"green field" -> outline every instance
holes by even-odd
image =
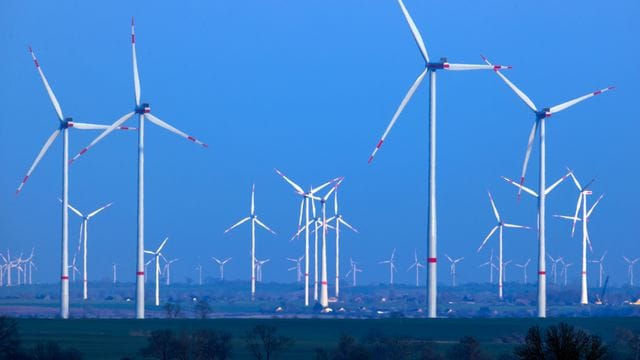
[[[315,347],[333,347],[341,334],[345,333],[359,339],[374,330],[387,334],[426,339],[436,343],[439,350],[443,350],[464,335],[472,335],[478,339],[486,351],[496,355],[511,351],[515,345],[514,336],[524,335],[529,327],[536,324],[546,326],[564,321],[593,333],[599,334],[607,342],[613,342],[617,326],[640,332],[640,321],[636,318],[575,318],[539,320],[526,318],[474,319],[280,319],[265,319],[210,319],[206,320],[184,319],[149,319],[145,320],[119,319],[17,319],[25,346],[29,347],[40,341],[54,340],[65,346],[75,347],[83,353],[86,359],[119,359],[126,356],[139,359],[139,350],[146,345],[146,338],[152,330],[169,328],[177,331],[207,328],[230,332],[234,337],[233,346],[234,358],[248,358],[242,338],[243,333],[257,324],[275,325],[282,334],[292,337],[295,341],[294,347],[281,358],[285,359],[304,359],[313,358]]]

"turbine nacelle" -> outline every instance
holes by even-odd
[[[449,65],[448,61],[446,57],[442,57],[439,62],[428,62],[426,65],[427,68],[432,71],[443,69],[445,69],[449,67]]]
[[[142,115],[148,113],[150,113],[150,105],[147,103],[143,103],[138,106],[135,107],[135,113],[138,114]]]
[[[67,117],[69,118],[64,118],[60,123],[60,129],[66,129],[72,127],[73,127],[73,121],[71,117]]]
[[[552,114],[549,107],[548,109],[548,107],[536,112],[536,114],[539,119],[551,117]]]

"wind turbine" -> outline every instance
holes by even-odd
[[[74,255],[72,262],[73,263],[69,266],[72,270],[72,280],[74,284],[76,281],[76,273],[78,273],[80,272],[76,265],[76,255]]]
[[[526,229],[531,229],[527,226],[517,225],[506,223],[503,220],[500,216],[492,196],[488,190],[488,193],[489,198],[497,223],[492,229],[481,244],[477,251],[478,253],[481,250],[495,232],[498,230],[499,238],[498,237],[499,244],[498,267],[499,271],[499,275],[498,294],[500,299],[504,298],[503,297],[503,273],[504,269],[503,264],[503,227],[511,228]]]
[[[180,259],[176,258],[169,261],[165,259],[165,264],[162,272],[165,274],[166,284],[168,287],[170,284],[170,272],[171,264],[179,260]]]
[[[329,223],[334,218],[336,222],[335,227],[335,232],[336,236],[335,240],[336,248],[335,271],[335,297],[338,298],[339,296],[340,270],[340,224],[345,226],[354,232],[358,233],[357,229],[344,220],[343,214],[339,212],[338,199],[338,190],[336,189],[334,196],[334,215],[329,221],[328,219]]]
[[[451,262],[450,269],[452,280],[452,286],[456,287],[456,267],[458,263],[462,261],[464,257],[459,258],[455,259],[455,260],[446,254],[445,255],[448,260],[449,260],[450,264]]]
[[[29,281],[29,285],[32,285],[32,272],[34,267],[35,267],[37,271],[37,267],[33,261],[35,246],[33,246],[32,249],[32,251],[30,255],[25,261],[26,261],[26,265],[28,269],[29,275],[28,274]]]
[[[417,256],[417,252],[418,251],[414,250],[414,263],[406,270],[408,271],[415,267],[416,271],[416,287],[419,287],[419,272],[420,268],[424,268],[425,266],[420,263]]]
[[[603,273],[604,275],[603,261],[606,255],[607,255],[607,251],[605,251],[601,257],[600,256],[599,260],[592,260],[589,262],[599,264],[599,287],[601,288],[603,285]]]
[[[315,188],[312,188],[309,192],[305,192],[301,186],[294,182],[277,169],[275,169],[276,173],[284,179],[288,184],[292,186],[297,194],[301,196],[300,211],[299,216],[298,229],[299,231],[302,227],[303,210],[305,214],[305,224],[309,224],[309,200],[320,200],[314,194],[339,179],[335,179],[331,180]],[[309,227],[305,225],[305,270],[304,274],[305,278],[305,306],[309,306]]]
[[[84,154],[101,140],[112,132],[115,128],[119,127],[134,115],[138,115],[138,180],[137,237],[136,288],[136,318],[140,319],[144,319],[144,281],[145,277],[144,268],[144,156],[144,138],[145,119],[158,126],[186,139],[204,147],[208,147],[208,145],[165,122],[152,114],[149,103],[141,103],[141,89],[137,61],[135,41],[134,22],[132,17],[131,26],[131,37],[134,91],[134,111],[127,113],[117,120],[87,146],[81,150],[78,154],[73,157],[72,161],[74,161]]]
[[[562,267],[561,272],[561,276],[565,277],[564,278],[564,287],[568,286],[567,285],[567,278],[568,268],[574,264],[572,263],[566,263],[561,257],[561,262],[560,260]]]
[[[269,259],[261,260],[255,259],[256,268],[257,274],[257,280],[258,282],[262,282],[262,266],[271,260]]]
[[[146,250],[143,252],[148,254],[153,255],[153,260],[155,260],[155,305],[158,306],[160,305],[159,298],[159,279],[161,271],[160,266],[160,258],[162,255],[161,251],[167,242],[170,237],[166,237],[157,249],[154,251]]]
[[[145,284],[147,281],[147,269],[148,265],[154,261],[153,257],[152,259],[146,262],[145,262],[144,267],[144,271],[145,273],[144,278]]]
[[[113,275],[113,284],[116,285],[117,281],[117,263],[113,263],[112,265]]]
[[[301,263],[304,258],[304,255],[303,255],[296,259],[294,258],[287,258],[288,261],[291,261],[295,263],[295,266],[292,267],[287,270],[289,271],[296,271],[297,278],[297,282],[299,282],[302,280],[302,276]]]
[[[362,271],[361,269],[357,267],[357,263],[350,259],[350,269],[345,276],[345,277],[349,277],[347,276],[352,275],[352,286],[355,287],[357,282],[357,273]]]
[[[60,301],[60,317],[64,319],[68,318],[69,312],[69,297],[68,234],[68,212],[67,208],[69,199],[68,188],[69,179],[68,168],[68,152],[69,138],[68,129],[73,128],[81,130],[93,130],[106,129],[108,126],[85,123],[74,122],[71,117],[64,117],[61,107],[55,95],[46,78],[33,50],[29,47],[30,53],[59,120],[58,127],[50,136],[46,141],[16,191],[16,195],[20,193],[23,187],[45,154],[59,135],[62,134],[63,143],[62,150],[63,154],[62,169],[62,243],[61,266]],[[118,127],[119,129],[126,130],[126,127]]]
[[[531,260],[531,258],[528,258],[526,262],[523,264],[516,264],[514,265],[523,269],[524,281],[525,285],[527,282],[527,267],[529,264]]]
[[[322,260],[321,269],[321,280],[320,303],[323,308],[328,307],[328,286],[327,251],[327,245],[326,236],[328,231],[327,226],[326,207],[326,203],[328,199],[331,195],[340,185],[343,179],[342,176],[329,191],[322,197],[320,201],[321,205],[323,229],[322,242],[322,252],[321,256]]]
[[[524,184],[527,167],[529,159],[531,153],[536,132],[539,134],[540,151],[539,164],[539,172],[538,195],[533,195],[538,197],[538,236],[539,240],[538,259],[538,317],[546,317],[546,261],[545,257],[546,253],[546,215],[545,210],[546,200],[546,196],[550,190],[546,186],[546,119],[558,113],[587,99],[613,89],[613,87],[604,88],[552,107],[547,107],[539,110],[530,98],[518,88],[497,69],[494,71],[516,94],[528,107],[534,114],[535,118],[533,126],[529,136],[519,185],[519,189],[518,196],[525,189]],[[487,58],[483,58],[487,64],[491,65]],[[536,193],[532,191],[526,191],[532,194]]]
[[[195,267],[195,270],[197,270],[199,275],[199,285],[202,285],[202,265],[200,264]]]
[[[633,267],[638,260],[640,260],[640,258],[637,258],[633,260],[631,260],[625,256],[623,256],[623,258],[628,265],[628,273],[630,281],[630,286],[633,287],[634,285],[634,278]]]
[[[572,172],[571,176],[579,192],[575,213],[573,217],[562,215],[553,215],[556,217],[571,220],[573,221],[571,236],[574,237],[576,222],[582,219],[587,219],[582,222],[582,255],[581,290],[581,304],[588,304],[587,266],[587,243],[593,252],[589,238],[587,225],[591,214],[594,209],[604,196],[601,195],[600,197],[592,206],[588,211],[587,208],[587,196],[592,194],[592,191],[587,188],[595,181],[595,177],[583,187]],[[578,215],[581,207],[582,207],[582,215],[580,219]]]
[[[224,231],[225,234],[236,227],[248,221],[251,221],[251,257],[252,261],[251,268],[251,298],[253,299],[255,295],[255,284],[256,280],[255,267],[255,248],[256,244],[255,235],[255,227],[256,223],[268,231],[275,235],[275,232],[262,222],[258,218],[255,212],[255,182],[252,187],[251,196],[251,200],[250,215],[242,219]]]
[[[555,259],[550,255],[548,255],[549,258],[552,263],[552,267],[551,271],[553,275],[554,283],[555,284],[557,284],[557,262],[558,264],[561,260],[562,262],[562,257],[555,258]]]
[[[224,260],[220,260],[215,257],[212,257],[215,262],[219,265],[220,275],[220,280],[223,281],[224,279],[224,265],[232,259],[231,257],[228,258]]]
[[[389,264],[390,272],[390,285],[393,286],[393,282],[394,278],[393,275],[394,271],[397,271],[394,262],[395,264],[395,253],[396,249],[394,248],[390,258],[391,259],[379,262],[379,264]]]
[[[83,250],[83,299],[86,300],[88,299],[88,290],[87,259],[87,253],[88,231],[88,221],[93,217],[105,209],[111,206],[114,202],[111,202],[86,215],[82,213],[70,204],[68,205],[71,210],[78,216],[82,219],[80,230],[82,240]],[[59,199],[61,202],[63,201]]]
[[[492,248],[489,261],[479,265],[479,267],[488,266],[490,270],[490,284],[493,284],[493,271],[494,269],[498,269],[496,265],[494,263],[494,252]]]
[[[506,272],[507,266],[513,261],[511,260],[506,260],[508,261],[504,261],[502,265],[503,266],[502,277],[504,282],[506,282],[507,277],[506,276]]]
[[[436,70],[443,70],[461,71],[470,70],[493,70],[511,68],[506,66],[492,66],[481,64],[461,64],[449,63],[446,58],[442,58],[438,61],[431,62],[422,37],[402,0],[397,0],[425,62],[425,68],[412,85],[400,104],[383,134],[369,158],[370,163],[382,145],[401,113],[425,77],[429,72],[430,84],[429,113],[429,174],[428,191],[429,195],[428,220],[428,317],[436,318],[436,288],[437,284],[436,267],[436,194],[435,190],[436,176]]]

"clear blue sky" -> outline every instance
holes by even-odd
[[[146,154],[146,247],[151,248],[170,235],[166,255],[183,259],[172,269],[175,277],[195,276],[194,265],[206,264],[206,275],[218,275],[209,256],[234,256],[226,271],[229,278],[248,279],[249,226],[223,237],[223,230],[248,213],[251,182],[256,181],[258,215],[279,234],[258,233],[257,257],[273,259],[264,269],[265,280],[294,280],[283,257],[301,255],[304,243],[287,241],[296,227],[298,198],[272,170],[275,166],[306,186],[340,175],[347,177],[341,190],[341,210],[361,232],[342,236],[344,271],[350,255],[362,263],[362,281],[387,281],[387,269],[379,264],[396,246],[400,281],[411,282],[414,274],[405,272],[416,248],[426,258],[427,82],[420,88],[371,166],[366,160],[411,83],[424,66],[396,1],[243,1],[127,2],[3,2],[0,6],[0,50],[2,57],[0,96],[0,248],[28,252],[33,244],[37,247],[38,281],[54,281],[59,277],[61,140],[52,147],[18,198],[13,192],[46,139],[58,123],[26,47],[32,45],[66,115],[83,122],[110,123],[133,108],[129,21],[135,15],[142,96],[158,117],[211,144],[206,150],[148,124]],[[548,120],[548,182],[562,175],[567,164],[583,182],[598,174],[593,191],[606,197],[592,217],[590,232],[596,254],[609,250],[606,266],[616,284],[627,280],[621,255],[640,256],[638,161],[640,54],[638,43],[640,4],[633,0],[594,1],[406,1],[433,58],[447,56],[451,62],[479,62],[481,52],[495,62],[515,66],[507,75],[543,108],[613,84],[618,88]],[[445,254],[466,257],[458,271],[461,282],[487,279],[476,267],[488,257],[488,249],[478,256],[474,251],[494,223],[485,189],[491,189],[506,220],[535,226],[535,200],[525,197],[517,204],[514,189],[498,178],[502,175],[518,178],[533,115],[492,72],[440,73],[438,80],[439,280],[449,281]],[[133,281],[136,227],[136,133],[113,134],[71,168],[71,204],[88,211],[110,200],[116,203],[90,224],[91,279],[108,277],[112,261],[121,263],[120,278]],[[548,217],[548,251],[577,263],[580,255],[580,234],[570,239],[570,224]],[[535,232],[506,231],[505,258],[520,262],[537,255]],[[573,212],[577,191],[567,182],[549,197],[549,214]],[[95,132],[71,131],[70,151],[73,155],[96,136]],[[76,244],[79,220],[70,214],[71,257]],[[528,184],[535,187],[538,151],[535,147]],[[576,282],[580,269],[574,265],[572,277]]]

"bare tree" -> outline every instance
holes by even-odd
[[[282,335],[277,335],[277,328],[273,326],[257,325],[251,331],[247,331],[244,337],[247,348],[254,357],[259,360],[271,360],[276,354],[284,352],[293,346],[294,341],[290,338]]]

